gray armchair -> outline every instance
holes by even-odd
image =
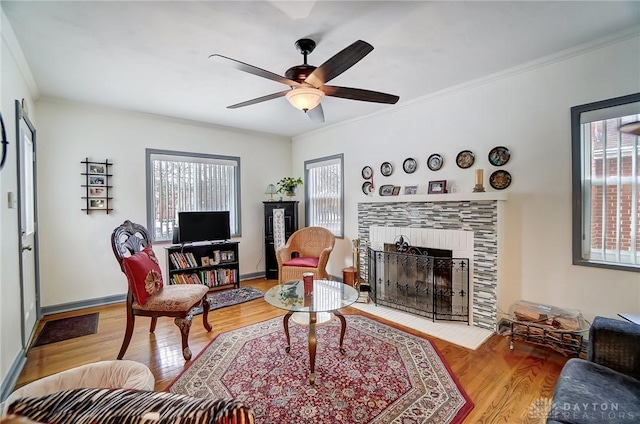
[[[596,317],[590,329],[589,345],[587,360],[572,358],[563,367],[554,392],[551,409],[547,418],[547,424],[590,424],[623,423],[640,422],[640,325],[604,317]]]

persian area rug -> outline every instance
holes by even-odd
[[[49,321],[45,323],[43,328],[34,342],[31,347],[35,347],[61,341],[97,333],[99,318],[99,312]]]
[[[234,289],[221,291],[208,295],[210,302],[210,311],[242,303],[264,297],[264,292],[261,291],[251,286],[245,286],[238,289]],[[202,307],[197,307],[193,314],[202,314]]]
[[[316,328],[317,336],[316,377],[314,386],[308,384],[309,362],[307,328],[290,322],[291,353],[285,353],[286,342],[281,317],[276,318],[219,335],[168,388],[169,392],[205,398],[232,398],[243,401],[254,410],[257,424],[331,423],[371,423],[431,423],[435,424],[460,423],[473,408],[473,404],[443,361],[435,348],[429,341],[362,316],[348,315],[344,345],[346,352],[343,356],[339,351],[340,322],[336,319]]]

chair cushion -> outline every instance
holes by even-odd
[[[105,389],[85,388],[58,392],[40,397],[18,399],[9,406],[9,413],[24,416],[37,421],[61,424],[91,423],[95,424],[118,423],[140,424],[153,422],[158,424],[181,423],[213,423],[225,416],[240,415],[238,410],[243,408],[246,412],[240,412],[247,417],[252,416],[251,412],[240,402],[221,399],[204,399],[164,392],[142,391],[127,389]]]
[[[297,257],[283,263],[283,266],[295,266],[300,267],[317,268],[319,261],[319,257]]]
[[[5,408],[19,398],[30,397],[37,397],[65,390],[81,388],[122,388],[142,390],[154,390],[155,379],[149,368],[141,363],[128,360],[106,360],[83,365],[36,380],[23,386],[11,393],[4,403],[1,412],[6,413]]]
[[[162,291],[163,287],[163,282],[161,270],[157,259],[151,247],[147,246],[143,250],[123,259],[123,267],[128,280],[129,286],[137,303],[143,306],[149,297]]]
[[[173,311],[187,311],[205,297],[208,291],[208,286],[197,284],[181,284],[179,285],[170,285],[164,286],[163,290],[148,298],[144,305],[134,302],[132,306],[135,309],[150,311],[166,312]]]
[[[570,424],[595,423],[599,424],[636,422],[640,415],[640,381],[598,364],[577,358],[572,358],[566,363],[561,372],[554,392],[552,404],[547,423],[558,422]]]
[[[14,391],[6,401],[10,402],[20,397],[34,397],[70,389],[81,388],[123,388],[145,390],[154,390],[155,378],[147,366],[139,362],[128,360],[107,360],[87,364],[72,368],[34,381]]]

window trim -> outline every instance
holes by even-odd
[[[571,107],[571,139],[572,161],[572,264],[577,265],[634,272],[640,272],[640,267],[632,266],[621,264],[606,263],[583,259],[582,254],[582,237],[584,224],[582,182],[582,159],[583,153],[581,123],[581,115],[585,113],[614,107],[632,103],[640,102],[640,93],[632,94],[582,105]]]
[[[340,212],[341,220],[340,226],[341,236],[333,235],[338,239],[345,239],[345,233],[344,229],[345,225],[345,198],[344,181],[345,177],[344,168],[344,153],[340,153],[323,157],[304,161],[304,173],[305,183],[309,181],[308,174],[308,165],[320,162],[325,162],[338,159],[340,161],[341,183],[341,208]],[[309,189],[305,187],[305,226],[309,226],[310,219],[308,206],[310,202]]]
[[[236,163],[237,196],[235,204],[238,218],[238,228],[237,235],[231,228],[231,238],[242,237],[242,221],[241,200],[242,196],[241,189],[241,158],[237,156],[229,156],[213,154],[170,150],[147,148],[145,151],[145,167],[146,189],[146,215],[147,225],[153,241],[157,241],[158,243],[173,242],[170,240],[155,240],[155,231],[151,231],[154,226],[154,215],[151,207],[153,200],[151,168],[151,159],[152,155],[156,155],[179,156],[191,158],[204,158],[214,160],[231,161]]]

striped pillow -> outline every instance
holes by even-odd
[[[142,391],[127,389],[105,389],[85,388],[62,391],[39,397],[18,399],[10,405],[7,413],[23,416],[36,421],[54,424],[151,424],[165,424],[176,423],[193,424],[216,423],[253,423],[253,413],[239,401],[219,399],[214,400],[197,398],[164,392]]]

